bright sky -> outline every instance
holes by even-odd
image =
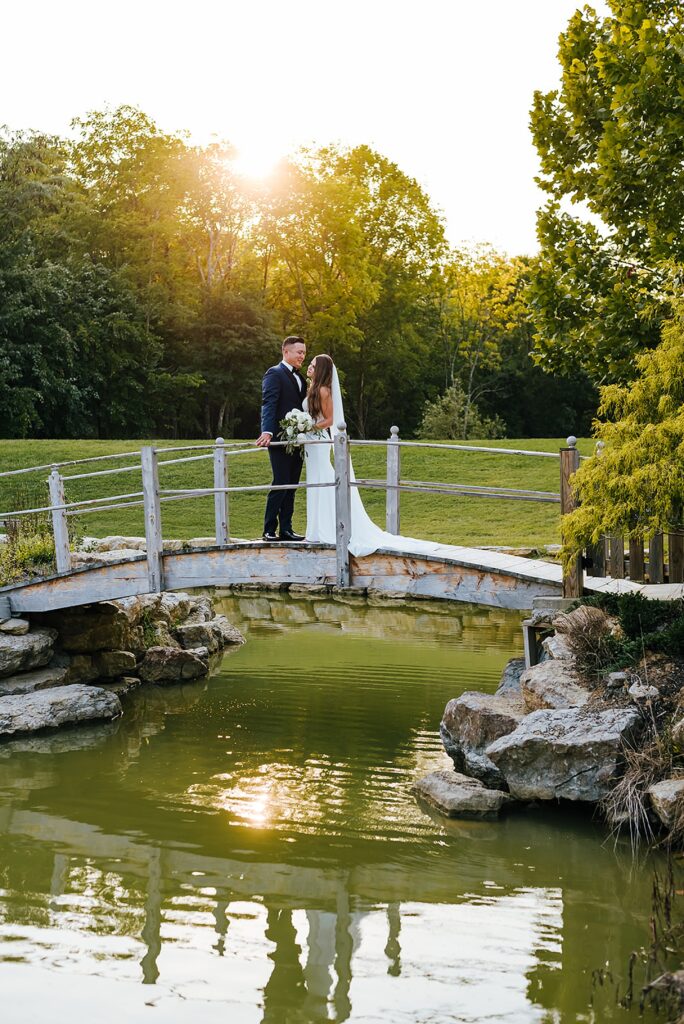
[[[535,251],[535,211],[543,198],[532,181],[538,165],[527,127],[533,89],[549,90],[558,82],[557,36],[580,3],[576,0],[279,0],[199,0],[118,0],[115,4],[84,0],[34,0],[3,6],[0,120],[12,127],[66,133],[71,118],[102,106],[126,103],[141,107],[165,129],[189,129],[197,142],[207,142],[214,134],[239,146],[244,168],[262,173],[282,155],[304,144],[369,143],[418,180],[446,216],[451,241],[487,241],[512,254]]]

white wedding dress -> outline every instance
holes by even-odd
[[[433,554],[440,548],[440,544],[395,535],[383,530],[373,522],[365,509],[358,487],[351,486],[351,533],[349,551],[356,556],[367,555],[381,548],[418,554]],[[313,543],[336,544],[336,524],[335,487],[306,488],[307,504],[306,541]],[[306,483],[335,483],[335,472],[332,459],[333,443],[325,443],[305,445]],[[344,422],[344,410],[338,374],[334,366],[332,387],[333,407],[332,437],[337,433],[337,425]],[[350,463],[351,479],[355,480],[354,470]],[[303,403],[304,410],[309,411],[306,397]]]

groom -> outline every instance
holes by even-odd
[[[273,476],[273,485],[298,484],[302,471],[303,459],[298,452],[292,455],[287,454],[283,446],[271,446],[271,442],[279,434],[279,422],[293,409],[301,410],[306,391],[306,382],[299,372],[306,356],[306,344],[300,336],[289,336],[283,341],[281,362],[267,370],[262,383],[261,433],[256,442],[258,447],[268,447]],[[267,500],[264,525],[263,540],[271,542],[279,539],[289,541],[303,541],[304,537],[293,532],[292,520],[296,490],[270,490]],[[279,523],[279,536],[275,533]]]

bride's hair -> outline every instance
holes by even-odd
[[[315,357],[315,365],[310,387],[308,393],[308,412],[315,421],[320,417],[322,410],[320,391],[321,387],[326,387],[331,390],[333,373],[333,360],[328,354],[320,354]]]

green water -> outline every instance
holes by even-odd
[[[0,990],[5,1024],[47,1020],[59,1024],[93,1014],[98,1021],[229,1022],[431,1022],[631,1020],[605,988],[595,992],[591,973],[609,963],[617,976],[626,968],[630,950],[646,941],[651,871],[633,868],[627,851],[615,849],[586,815],[525,810],[498,823],[448,822],[424,814],[408,791],[413,779],[434,768],[449,766],[438,740],[438,724],[446,700],[469,688],[494,689],[507,658],[520,653],[519,614],[464,606],[382,606],[248,596],[225,600],[223,609],[248,635],[247,645],[226,655],[216,674],[198,686],[137,691],[121,721],[0,746]]]

